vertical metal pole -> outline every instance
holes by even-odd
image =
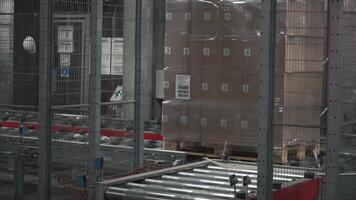
[[[166,9],[166,0],[154,0],[154,7],[153,14],[154,12],[153,22],[154,20],[153,27],[153,71],[152,75],[153,79],[152,84],[153,82],[152,89],[153,93],[152,100],[152,109],[151,118],[155,120],[161,120],[162,112],[162,101],[155,98],[156,84],[156,70],[164,70],[164,55],[165,37],[165,33],[166,25],[165,27],[166,19],[165,21]]]
[[[123,49],[124,47],[123,58],[123,101],[129,101],[135,99],[135,44],[135,40],[136,34],[132,34],[136,32],[135,28],[136,26],[135,19],[136,21],[136,0],[124,0],[124,20],[123,24],[124,26],[123,30],[124,40]],[[123,104],[123,116],[125,120],[134,120],[134,104]]]
[[[50,200],[51,198],[51,136],[51,115],[50,111],[51,101],[51,97],[50,93],[51,89],[51,78],[52,70],[51,72],[52,58],[52,0],[40,0],[40,19],[39,48],[38,46],[39,54],[39,122],[40,126],[39,137],[39,147],[38,154],[39,152],[38,165],[38,175],[39,179],[38,186],[38,199],[43,200]]]
[[[275,57],[275,27],[277,4],[277,0],[262,0],[261,27],[261,59],[260,82],[260,99],[259,118],[258,141],[258,200],[272,200],[273,169],[273,132],[272,128],[273,110],[272,106],[273,98],[273,76]]]
[[[341,115],[342,109],[342,72],[343,68],[342,63],[342,33],[343,25],[342,27],[343,13],[343,0],[329,0],[329,13],[328,22],[329,26],[328,35],[328,40],[329,47],[328,54],[329,58],[328,69],[328,78],[329,82],[328,87],[328,112],[327,125],[328,123],[327,132],[327,148],[326,152],[327,156],[326,165],[326,179],[324,191],[324,199],[329,200],[334,200],[338,198],[337,189],[338,185],[337,185],[339,174],[339,144],[342,119]]]
[[[23,161],[21,153],[21,152],[20,148],[16,153],[15,158],[15,163],[14,161],[15,167],[14,173],[15,181],[15,200],[23,200],[24,198],[24,176]]]
[[[142,44],[142,12],[143,12],[142,5],[142,0],[136,0],[136,19],[135,42],[135,93],[134,130],[134,160],[133,165],[134,169],[138,169],[143,166],[144,154],[144,106],[143,108],[144,102],[144,84],[143,80],[144,76],[144,70],[142,67],[142,52],[144,52]]]
[[[100,147],[100,137],[101,123],[100,119],[101,113],[101,67],[102,33],[103,4],[103,0],[91,0],[90,27],[90,44],[91,48],[90,59],[89,90],[89,149],[88,172],[88,200],[95,200],[96,193],[95,189],[95,185],[100,174],[100,170],[98,165],[96,163],[99,158],[101,158]]]

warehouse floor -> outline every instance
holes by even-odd
[[[14,198],[14,189],[13,182],[12,182],[5,180],[0,180],[0,186],[1,184],[0,191],[0,199],[13,200]],[[32,184],[25,184],[25,195],[24,199],[27,200],[36,200],[38,199],[37,194],[37,186]],[[67,193],[65,190],[60,189],[53,189],[52,194],[52,199],[55,200],[71,200],[75,198]]]

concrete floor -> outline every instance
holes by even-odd
[[[12,182],[5,180],[0,180],[0,199],[3,200],[13,200],[14,198],[14,187],[13,182]],[[69,192],[63,189],[55,188],[53,188],[52,193],[52,199],[55,200],[72,200],[76,199],[74,196],[69,194]],[[25,200],[37,200],[37,186],[32,184],[25,184]]]

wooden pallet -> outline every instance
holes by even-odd
[[[171,150],[180,151],[184,151],[188,152],[192,155],[196,156],[216,158],[223,158],[224,145],[218,144],[209,144],[196,142],[176,141],[164,141],[164,149]],[[313,150],[318,156],[320,153],[320,144],[307,145],[301,144],[294,144],[296,145],[286,147],[281,149],[274,152],[274,162],[281,164],[287,164],[291,160],[301,160],[305,159],[307,155],[309,156],[313,154]],[[227,145],[225,151],[231,159],[241,160],[256,161],[257,159],[257,148],[249,148],[230,145]]]
[[[279,151],[275,151],[274,160],[276,162],[282,164],[286,164],[291,160],[301,160],[305,159],[307,155],[311,155],[313,154],[313,150],[318,156],[320,153],[320,144],[307,145],[303,144],[296,144],[298,145],[288,146]]]
[[[251,161],[252,160],[256,160],[257,156],[257,152],[254,148],[254,150],[247,150],[243,148],[236,146],[226,145],[225,149],[225,145],[217,144],[210,144],[197,142],[175,141],[164,141],[163,145],[164,149],[171,150],[180,151],[180,150],[188,152],[197,156],[200,155],[203,157],[205,157],[222,158],[225,150],[225,156],[226,154],[231,158],[247,160]]]

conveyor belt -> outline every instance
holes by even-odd
[[[229,180],[229,176],[234,174],[238,177],[239,181],[237,185],[238,190],[242,188],[242,177],[249,176],[253,182],[248,187],[248,192],[256,192],[257,188],[257,165],[250,163],[240,163],[232,165],[226,165],[222,163],[217,166],[215,161],[211,163],[207,162],[206,165],[200,165],[194,166],[188,169],[173,169],[170,171],[154,173],[153,171],[149,176],[143,174],[141,179],[139,175],[133,178],[119,179],[115,186],[115,180],[106,185],[105,196],[105,200],[128,199],[181,199],[208,200],[233,199],[234,195],[234,190],[231,186]],[[308,180],[304,176],[305,171],[313,171],[317,174],[320,174],[317,169],[311,169],[293,168],[281,166],[275,166],[274,181],[282,184],[282,188]]]

